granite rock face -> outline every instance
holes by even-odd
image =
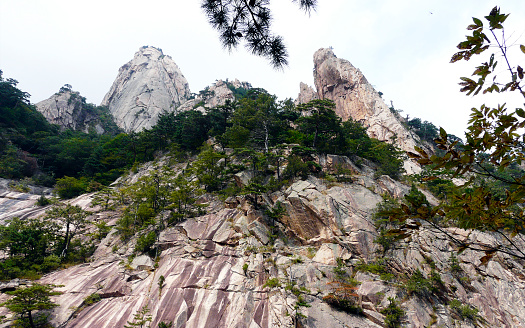
[[[397,298],[404,310],[403,327],[475,327],[473,322],[463,318],[447,304],[454,299],[479,309],[476,322],[495,327],[525,327],[525,271],[523,261],[504,254],[460,249],[459,245],[451,242],[445,234],[454,235],[457,240],[491,247],[498,237],[487,233],[450,228],[440,231],[420,222],[409,222],[398,229],[398,237],[384,254],[374,240],[378,235],[373,219],[374,209],[385,197],[400,198],[410,190],[410,186],[384,176],[374,179],[371,168],[355,166],[347,157],[328,155],[319,161],[327,173],[334,173],[336,167],[344,164],[352,173],[352,182],[333,182],[312,177],[295,181],[287,189],[260,196],[257,209],[247,195],[231,196],[224,202],[212,195],[203,196],[206,201],[206,214],[187,219],[162,231],[157,241],[160,254],[157,262],[143,253],[131,258],[138,235],[123,243],[115,228],[101,241],[89,262],[51,273],[43,277],[39,282],[57,284],[63,293],[53,299],[61,306],[53,310],[52,321],[56,327],[123,327],[142,307],[147,307],[152,318],[151,327],[157,327],[160,322],[173,322],[173,327],[297,327],[296,320],[304,327],[384,327],[385,316],[380,311],[388,306],[390,298]],[[352,315],[333,308],[323,299],[336,289],[341,269],[359,281],[354,300],[363,310],[363,316]],[[417,269],[429,280],[435,269],[444,285],[435,293],[408,293],[402,285]],[[111,228],[122,214],[118,211],[105,211],[91,204],[95,194],[87,194],[69,201],[93,212],[88,219],[94,223],[105,222]],[[384,281],[379,275],[358,269],[360,263],[371,263],[379,259],[385,259],[396,281]],[[141,168],[136,174],[121,178],[113,188],[124,187],[170,161],[150,163]],[[270,222],[261,205],[274,206],[280,202],[286,212],[278,221]],[[20,211],[25,206],[33,208],[34,212],[26,211],[24,217],[41,214],[45,209],[31,207],[31,201],[12,208]],[[94,293],[100,295],[101,301],[90,305],[84,304],[84,299]],[[29,283],[24,281],[10,281],[2,289]],[[513,241],[518,247],[525,248],[525,242],[517,236]],[[2,327],[9,325],[10,313],[0,307],[0,315],[6,315],[8,320]],[[272,225],[276,226],[278,238],[270,239]],[[457,255],[457,266],[452,270],[451,254]],[[12,199],[25,200],[22,195],[4,194]],[[298,306],[298,296],[311,307]],[[179,171],[186,166],[178,163],[172,168]],[[427,193],[428,200],[434,204],[437,200]],[[0,293],[0,303],[8,296]],[[274,285],[265,284],[274,278]]]
[[[316,91],[301,82],[298,102],[303,103],[315,99],[329,99],[334,101],[336,105],[336,112],[344,121],[350,118],[363,124],[367,129],[369,136],[384,141],[390,141],[393,136],[397,137],[396,143],[403,151],[413,151],[419,138],[407,130],[401,123],[399,118],[394,115],[379,94],[367,80],[360,70],[354,67],[348,60],[337,58],[331,49],[319,49],[314,55],[314,78]]]
[[[93,130],[100,134],[104,133],[103,125],[98,116],[93,110],[89,110],[90,105],[86,104],[85,98],[81,96],[79,92],[73,91],[70,89],[61,89],[61,91],[53,95],[49,98],[35,104],[37,110],[42,113],[49,123],[60,125],[59,126],[63,129],[79,130],[87,133],[91,130]]]
[[[127,132],[138,132],[146,128],[152,127],[157,121],[158,115],[164,111],[173,112],[183,103],[191,97],[189,86],[186,79],[171,57],[163,54],[162,50],[152,47],[144,46],[136,53],[133,59],[119,69],[119,74],[100,105],[108,107],[118,126]]]
[[[248,90],[253,87],[247,82],[241,82],[236,79],[233,82],[218,80],[214,83],[198,93],[191,99],[182,104],[178,109],[178,111],[184,111],[194,109],[204,113],[206,109],[224,105],[228,101],[234,101],[236,98],[234,91],[235,89]]]

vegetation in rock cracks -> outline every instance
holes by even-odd
[[[363,315],[363,309],[358,305],[359,296],[357,293],[359,282],[349,275],[346,269],[347,267],[343,259],[339,258],[336,259],[337,265],[333,268],[334,280],[330,281],[327,286],[330,291],[327,295],[323,296],[322,300],[334,308],[351,314],[358,315]]]
[[[385,316],[385,320],[384,320],[386,327],[390,328],[394,328],[401,327],[402,322],[405,312],[400,306],[399,302],[394,298],[389,297],[389,305],[384,309],[380,311]]]

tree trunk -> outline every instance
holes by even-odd
[[[61,254],[61,257],[65,257],[67,255],[68,245],[69,247],[70,224],[68,220],[66,223],[66,232],[64,240],[64,247]]]
[[[31,311],[28,311],[28,317],[31,328],[36,328],[35,324],[34,324]]]

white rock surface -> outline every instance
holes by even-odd
[[[49,123],[60,125],[59,126],[63,129],[79,130],[88,133],[90,129],[94,129],[97,133],[102,134],[104,130],[100,123],[99,119],[95,113],[89,111],[84,108],[85,100],[77,91],[67,90],[56,93],[47,99],[35,104],[37,110],[42,113]]]
[[[119,69],[119,73],[109,92],[105,96],[101,104],[108,107],[115,119],[116,124],[127,132],[137,132],[153,126],[157,121],[158,115],[164,111],[174,111],[191,96],[188,83],[181,71],[171,57],[163,54],[162,50],[152,47],[142,47],[135,55],[133,59]]]

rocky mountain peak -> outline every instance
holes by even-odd
[[[348,60],[337,58],[332,49],[323,48],[314,53],[314,78],[316,90],[301,83],[298,102],[306,102],[313,99],[332,99],[336,105],[336,113],[344,120],[352,119],[361,122],[367,129],[369,135],[380,140],[389,141],[395,136],[397,145],[404,151],[413,151],[419,138],[406,129],[395,114],[389,108],[379,94],[367,80],[361,71],[352,65]]]
[[[87,104],[85,98],[81,96],[79,92],[72,90],[70,85],[66,85],[49,98],[40,102],[36,103],[36,109],[43,114],[50,123],[59,125],[63,129],[79,130],[87,133],[90,129],[94,129],[97,133],[101,134],[105,131],[96,112],[92,110],[91,106]]]
[[[218,79],[216,82],[202,90],[191,99],[187,101],[178,108],[178,111],[184,111],[194,109],[205,112],[206,108],[211,108],[224,105],[228,100],[233,102],[236,98],[234,90],[248,90],[253,88],[250,83],[236,79],[232,81]]]
[[[186,79],[179,68],[170,56],[164,55],[161,49],[144,45],[135,53],[134,58],[119,69],[119,73],[110,90],[104,98],[101,105],[107,106],[114,117],[116,124],[127,132],[138,131],[152,127],[157,121],[158,115],[164,111],[173,111],[192,96]]]

